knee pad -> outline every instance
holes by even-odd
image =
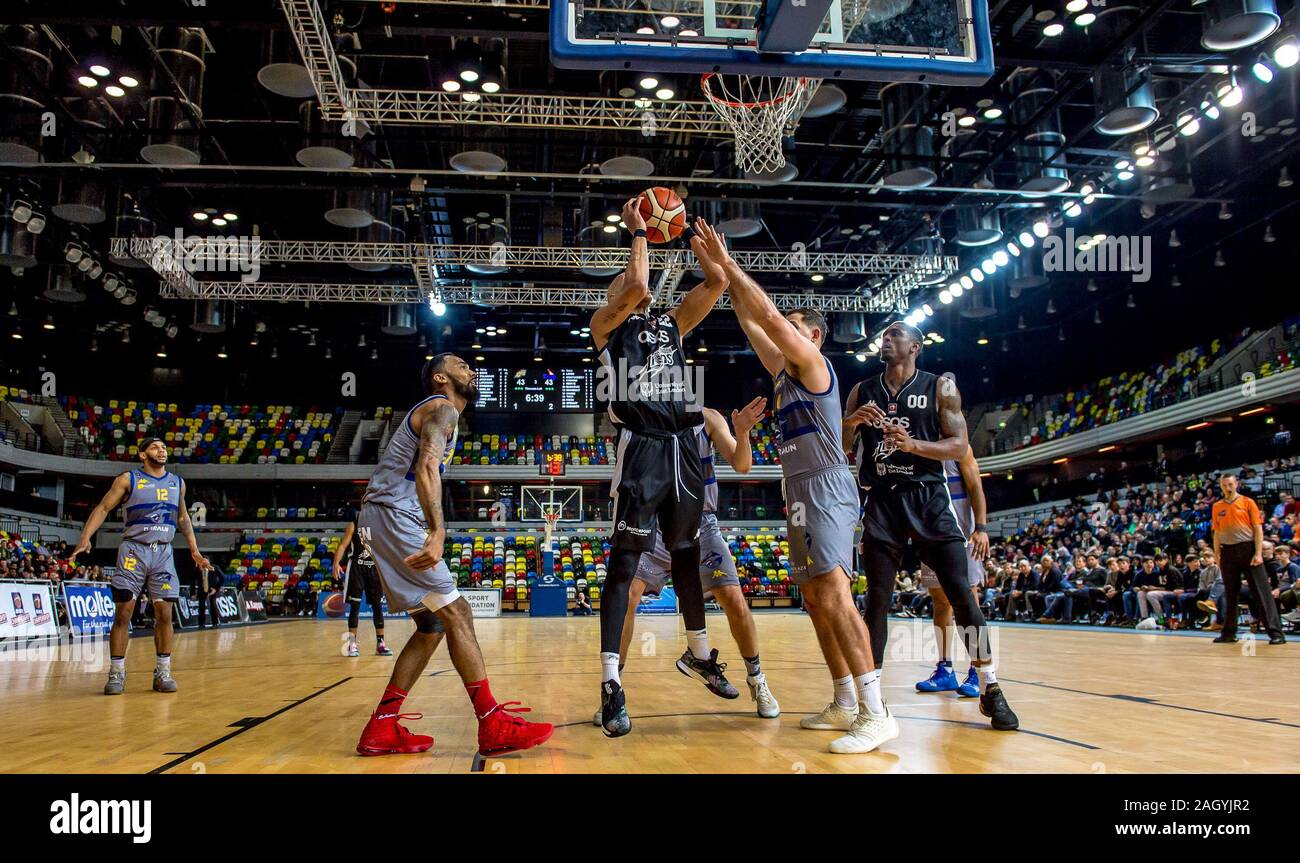
[[[418,633],[426,634],[441,633],[445,632],[445,628],[436,614],[426,609],[423,609],[411,615]]]

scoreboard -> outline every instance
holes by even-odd
[[[595,411],[594,374],[593,369],[558,369],[539,365],[535,367],[515,368],[480,368],[476,370],[479,396],[475,407],[480,410],[510,412],[591,412]]]

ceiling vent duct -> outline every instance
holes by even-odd
[[[367,227],[355,231],[353,241],[361,243],[405,243],[405,230],[376,217]],[[350,261],[347,266],[366,272],[381,272],[388,269],[392,265],[387,262],[368,262]]]
[[[1059,112],[1054,108],[1043,113],[1043,109],[1057,97],[1056,79],[1049,71],[1022,67],[1011,74],[1006,83],[1008,91],[1015,94],[1011,100],[1012,121],[1025,130],[1024,139],[1012,148],[1018,160],[1019,190],[1028,198],[1065,191],[1070,185],[1066,167],[1065,136],[1060,130]]]
[[[927,286],[940,284],[946,281],[947,277],[942,270],[942,257],[944,253],[944,239],[937,234],[933,234],[912,239],[908,244],[908,254],[923,256],[931,260],[930,267],[938,272],[922,275],[918,280],[918,284]]]
[[[195,118],[202,116],[202,97],[205,68],[203,32],[196,28],[154,28],[150,34],[166,72],[155,67],[149,84],[150,92],[156,94],[147,100],[148,143],[140,150],[140,157],[148,163],[163,165],[194,165],[201,161]]]
[[[314,95],[315,89],[308,70],[301,62],[301,56],[291,35],[288,31],[270,30],[264,63],[256,74],[257,80],[264,88],[275,94],[290,98],[303,99]]]
[[[156,233],[155,223],[145,215],[138,202],[130,193],[123,192],[118,207],[118,214],[114,222],[113,236],[131,239],[145,239],[154,237]],[[126,254],[118,256],[110,254],[109,259],[118,266],[133,268],[147,268],[148,264],[131,255],[128,247]]]
[[[999,212],[994,208],[984,208],[976,206],[963,208],[957,211],[957,229],[956,240],[959,245],[970,247],[989,245],[1000,241],[1003,237]]]
[[[1144,130],[1159,119],[1149,68],[1131,63],[1134,50],[1131,45],[1110,62],[1104,64],[1093,74],[1094,99],[1098,114],[1095,128],[1102,134],[1117,136],[1132,134]],[[1102,9],[1093,24],[1087,28],[1092,47],[1099,52],[1110,47],[1141,13],[1136,6],[1115,6]]]
[[[410,305],[390,305],[385,308],[385,321],[381,327],[381,331],[385,334],[391,336],[405,337],[415,334],[417,330],[415,308]]]
[[[997,312],[994,293],[992,284],[988,280],[976,285],[968,292],[970,295],[969,300],[963,299],[959,313],[962,318],[973,320],[985,320],[995,316]]]
[[[595,222],[580,229],[577,233],[577,245],[580,250],[602,250],[620,248],[620,229],[609,233],[605,229],[607,222]],[[597,266],[593,264],[580,266],[580,272],[588,276],[598,278],[611,278],[622,272],[622,267],[607,267]]]
[[[1042,256],[1033,250],[1027,250],[1012,261],[1011,274],[1007,282],[1008,287],[1017,292],[1023,290],[1040,288],[1045,286],[1050,282],[1044,271]]]
[[[880,93],[882,105],[882,149],[891,155],[885,161],[886,173],[881,182],[888,186],[906,189],[920,189],[931,185],[938,179],[933,167],[935,129],[927,124],[929,112],[929,89],[927,85],[907,82],[892,82],[882,87]]]
[[[956,135],[945,142],[943,155],[950,160],[949,165],[951,185],[971,188],[978,187],[982,180],[987,178],[988,165],[992,155],[989,145],[990,136],[979,133],[976,129],[959,127]]]
[[[303,145],[295,154],[296,161],[304,167],[334,169],[344,169],[352,167],[356,161],[356,138],[342,135],[342,125],[325,120],[320,113],[318,100],[310,99],[301,103],[299,110],[299,123],[303,138]]]
[[[391,208],[391,195],[388,191],[380,190],[376,191],[364,189],[346,189],[335,191],[332,208],[324,214],[325,221],[340,227],[359,229],[364,229],[377,220],[391,222],[389,215]]]
[[[57,218],[76,224],[100,224],[108,218],[109,185],[101,172],[81,171],[61,179],[51,211]],[[68,110],[94,139],[108,147],[110,132],[116,121],[103,99],[97,96],[87,96],[66,102]],[[82,161],[81,145],[66,137],[65,146],[78,152],[67,154],[75,161]]]
[[[213,300],[205,300],[196,303],[194,309],[194,318],[190,328],[197,332],[207,334],[218,334],[226,331],[227,325],[226,309],[221,301]]]
[[[466,242],[471,245],[493,247],[493,255],[499,250],[503,257],[505,248],[509,242],[508,230],[504,224],[486,221],[477,221],[466,228]],[[466,269],[473,273],[486,275],[497,274],[507,271],[508,267],[503,264],[494,263],[495,257],[485,261],[466,264]]]
[[[833,320],[832,327],[834,341],[842,344],[851,345],[859,343],[866,339],[865,315],[860,312],[847,312],[836,315]]]
[[[0,64],[0,161],[30,164],[40,160],[42,114],[45,109],[39,98],[39,91],[31,80],[34,76],[41,86],[48,89],[52,75],[53,65],[43,32],[29,25],[0,27],[0,35],[17,57],[20,62]]]
[[[763,227],[758,203],[749,201],[734,201],[723,205],[722,219],[714,226],[725,235],[729,237],[741,238],[755,235],[762,231]]]
[[[0,266],[22,268],[34,266],[37,262],[36,252],[36,236],[27,231],[26,226],[13,221],[11,217],[11,211],[8,206],[0,209]]]
[[[1165,166],[1161,174],[1148,178],[1140,198],[1145,204],[1162,205],[1186,200],[1195,195],[1195,188],[1192,180],[1190,168],[1184,147],[1175,146],[1163,155],[1162,162]]]
[[[1194,0],[1193,6],[1201,8],[1203,14],[1202,47],[1212,51],[1236,51],[1265,40],[1277,30],[1281,23],[1274,0]]]
[[[73,279],[71,269],[68,265],[60,267],[50,267],[47,279],[47,286],[43,293],[44,297],[54,301],[66,303],[80,303],[86,299],[86,294]]]

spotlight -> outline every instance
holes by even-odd
[[[431,309],[434,315],[438,317],[442,317],[446,314],[447,308],[445,303],[439,300],[436,300],[431,303]]]
[[[1075,13],[1084,10],[1088,5],[1088,0],[1069,0],[1066,5],[1066,11],[1070,13]]]
[[[479,83],[480,90],[488,94],[496,94],[502,90],[506,80],[504,69],[499,62],[494,62],[484,66]]]
[[[986,279],[983,271],[980,267],[976,267],[970,272],[970,276],[973,281],[977,283],[981,283]]]
[[[105,278],[103,287],[107,292],[111,292],[115,291],[119,283],[119,278],[111,274]]]
[[[993,104],[984,110],[983,115],[986,120],[995,120],[1003,116],[1003,109]]]
[[[811,281],[819,283],[824,280],[825,276],[820,273],[814,273],[809,276]]]
[[[1179,248],[1182,244],[1177,234],[1176,229],[1171,229],[1168,244],[1170,248]]]
[[[87,272],[87,276],[92,279],[98,278],[104,272],[102,267],[98,262],[94,262]]]
[[[1065,30],[1064,25],[1059,22],[1052,22],[1045,26],[1042,31],[1043,36],[1051,38],[1059,36]]]
[[[1009,241],[1005,250],[1013,257],[1019,257],[1021,254],[1020,246],[1014,241]]]
[[[1032,228],[1033,234],[1039,238],[1046,238],[1050,232],[1050,226],[1046,220],[1039,220],[1033,224]]]
[[[1156,161],[1155,157],[1149,153],[1140,156],[1136,159],[1135,163],[1137,167],[1144,168],[1154,165]]]
[[[972,115],[968,114],[961,117],[958,121],[958,125],[962,127],[970,127],[976,125],[977,119]]]
[[[76,263],[82,259],[84,253],[81,247],[76,242],[68,242],[66,246],[64,255],[65,259],[68,263]]]
[[[1300,59],[1300,46],[1294,36],[1288,36],[1279,42],[1274,50],[1273,59],[1278,67],[1286,69],[1295,66]]]
[[[214,217],[211,221],[213,225],[219,227],[223,227],[227,225],[227,220],[221,217]]]
[[[37,213],[33,213],[27,223],[27,230],[32,234],[40,234],[44,229],[46,225],[46,218],[43,214]]]
[[[1252,74],[1261,82],[1265,84],[1271,83],[1275,76],[1275,72],[1265,55],[1261,54],[1252,67]]]
[[[206,221],[209,217],[207,213],[202,211],[196,211],[192,213],[192,219],[196,221]]]
[[[1214,261],[1214,266],[1221,268],[1226,266],[1226,261],[1221,249],[1217,251]]]
[[[939,300],[944,306],[952,303],[953,299],[951,292],[945,288],[939,292]]]
[[[118,80],[121,85],[127,88],[133,88],[139,85],[139,80],[133,76],[129,75],[121,75]]]
[[[89,67],[89,71],[94,75],[98,77],[106,77],[111,74],[109,69],[105,66],[101,64],[94,64]]]
[[[999,249],[992,254],[992,263],[997,267],[1004,267],[1010,262],[1010,258],[1005,251]]]
[[[20,199],[16,199],[13,204],[12,217],[15,222],[22,224],[27,224],[33,215],[32,205],[24,200]]]
[[[238,221],[238,215],[232,212],[226,212],[222,214],[224,218],[229,221]]]
[[[692,29],[684,29],[680,31],[680,36],[692,37],[696,37],[699,35],[698,32]],[[734,357],[733,360],[734,363]]]
[[[1221,106],[1226,107],[1234,107],[1240,104],[1244,98],[1244,93],[1236,81],[1235,72],[1229,74],[1228,78],[1220,82],[1216,91],[1216,95]]]
[[[644,26],[637,29],[636,33],[639,35],[653,35],[655,31],[652,27]]]
[[[96,265],[94,259],[87,255],[84,255],[77,263],[77,267],[80,272],[87,273]]]
[[[1218,215],[1218,220],[1225,221],[1233,219],[1233,214],[1227,202],[1221,203],[1221,205]]]
[[[656,97],[662,100],[672,99],[675,95],[675,91],[670,87],[665,86],[655,91]]]
[[[993,275],[997,269],[997,265],[993,259],[990,258],[985,260],[981,263],[980,267],[983,272],[989,275]]]
[[[461,89],[461,85],[457,80],[451,79],[447,79],[442,82],[441,87],[446,92],[452,93],[457,92]]]
[[[77,78],[78,83],[87,88],[93,88],[98,85],[98,81],[93,77],[82,75]]]
[[[1276,240],[1271,224],[1267,224],[1263,240],[1266,243],[1274,243]]]
[[[1195,111],[1188,109],[1178,115],[1175,125],[1181,135],[1186,137],[1190,137],[1198,133],[1200,129],[1200,122]]]
[[[1218,107],[1211,99],[1207,98],[1201,102],[1200,107],[1201,112],[1210,120],[1216,120],[1220,117],[1220,112]]]
[[[46,320],[42,326],[44,330],[51,331],[56,328],[52,316],[47,316]]]
[[[138,296],[137,292],[132,287],[123,292],[123,295],[119,299],[123,306],[132,306],[137,302]],[[123,290],[120,287],[119,291]]]
[[[125,94],[125,90],[121,87],[117,85],[108,85],[105,89],[106,94],[115,98],[122,98]]]
[[[224,359],[228,358],[228,354],[224,345],[216,354],[217,358]]]
[[[481,100],[481,94],[474,92],[469,91],[462,93],[462,100],[466,102],[475,103]]]
[[[978,339],[976,341],[977,345],[982,346],[987,346],[990,342],[986,334],[981,332]]]
[[[1283,167],[1280,172],[1277,184],[1279,188],[1290,188],[1293,184],[1292,177],[1291,179],[1287,168]]]
[[[1020,245],[1027,249],[1032,247],[1036,244],[1036,239],[1033,233],[1027,230],[1021,232],[1018,238]]]
[[[1132,171],[1128,170],[1119,172],[1116,177],[1121,181],[1126,182],[1132,180],[1135,175]]]
[[[1094,23],[1097,17],[1093,12],[1084,12],[1073,19],[1073,23],[1081,27],[1086,27]]]
[[[667,15],[660,19],[661,25],[666,28],[676,28],[680,23],[680,19],[673,15]]]
[[[1076,201],[1069,204],[1064,211],[1065,215],[1071,218],[1076,218],[1082,214],[1083,210],[1081,205]]]

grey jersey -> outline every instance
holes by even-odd
[[[123,504],[125,528],[122,539],[146,543],[160,542],[170,544],[175,535],[181,495],[181,478],[169,472],[164,472],[163,477],[154,477],[141,470],[130,470],[130,490]]]
[[[714,453],[711,440],[704,425],[697,426],[697,432],[699,444],[699,452],[704,474],[704,488],[703,513],[716,513],[718,504],[718,487],[714,467]]]
[[[423,511],[417,498],[414,469],[419,452],[419,439],[412,427],[411,421],[413,413],[421,407],[434,399],[447,399],[444,395],[437,394],[424,399],[407,412],[398,429],[392,434],[387,447],[366,489],[362,502],[379,504],[409,513],[424,521]],[[440,468],[440,474],[453,457],[457,438],[457,431],[453,428]]]
[[[947,489],[959,527],[968,540],[973,533],[975,526],[975,520],[970,499],[956,462],[951,460],[944,460],[943,467]]]
[[[775,414],[778,426],[778,451],[785,478],[791,478],[838,466],[847,467],[847,461],[841,446],[841,426],[843,414],[835,372],[829,361],[824,358],[830,375],[830,386],[822,393],[813,393],[804,388],[783,370],[774,380]]]

